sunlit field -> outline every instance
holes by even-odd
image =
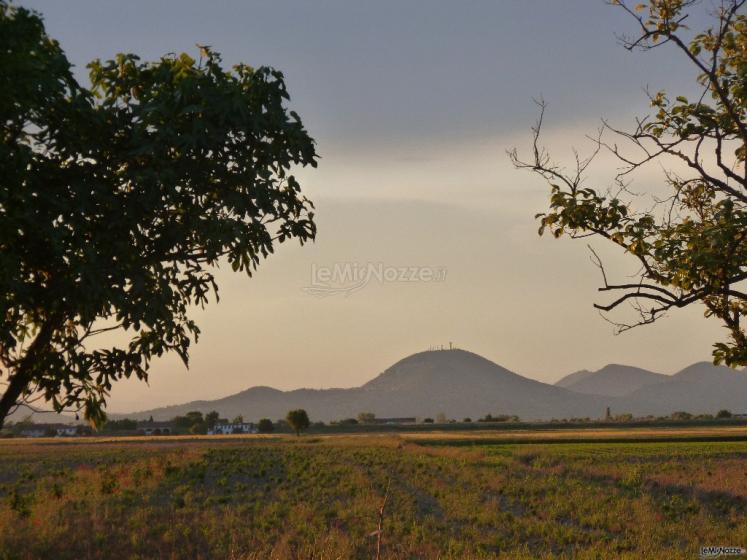
[[[651,441],[644,431],[633,433],[644,441],[602,441],[619,433],[596,434],[600,441],[590,443],[588,430],[579,442],[567,442],[579,433],[556,431],[550,437],[516,443],[527,434],[502,434],[503,441],[488,432],[328,436],[159,439],[6,441],[0,444],[0,558],[129,558],[324,559],[375,558],[382,502],[381,558],[697,558],[700,545],[747,545],[747,443],[741,430],[720,429],[720,435],[733,441],[695,441],[719,434],[684,430],[649,430],[659,437],[692,437],[693,441]]]

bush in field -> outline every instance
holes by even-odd
[[[732,418],[733,414],[732,416],[732,412],[726,409],[722,409],[721,411],[720,409],[716,415],[716,418],[722,418],[720,419],[728,418]]]
[[[296,435],[299,436],[302,431],[308,429],[310,422],[307,412],[303,409],[296,409],[288,412],[286,419],[291,428],[295,431]]]
[[[274,428],[273,422],[267,418],[261,418],[258,423],[258,431],[261,433],[269,433],[273,432]]]
[[[200,422],[192,425],[189,429],[189,433],[197,435],[200,434],[206,434],[208,430],[207,426],[204,422]]]
[[[431,424],[435,422],[434,421],[433,418],[428,418],[430,417],[423,419],[423,423],[427,423]]]
[[[672,420],[688,420],[692,419],[693,415],[685,411],[674,411],[670,416]]]

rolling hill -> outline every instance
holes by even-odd
[[[634,367],[616,364],[610,364],[597,371],[592,372],[585,370],[573,373],[559,380],[555,385],[566,388],[579,393],[621,397],[647,386],[665,382],[671,377],[669,376]]]
[[[525,420],[580,417],[601,418],[609,406],[615,413],[629,412],[639,415],[664,415],[681,409],[694,413],[714,413],[723,407],[738,412],[747,412],[747,373],[714,366],[706,362],[695,364],[672,376],[668,376],[629,366],[610,365],[595,372],[577,372],[552,385],[521,376],[476,354],[462,350],[438,350],[418,353],[405,358],[360,387],[343,389],[302,389],[283,391],[267,387],[254,387],[224,398],[210,401],[198,401],[122,415],[132,418],[166,420],[193,410],[205,412],[216,410],[228,418],[241,414],[248,420],[283,418],[289,409],[305,408],[313,420],[329,421],[357,416],[361,412],[373,412],[379,417],[434,417],[441,412],[450,418],[479,417],[488,413],[517,415]]]
[[[555,385],[561,387],[566,388],[570,388],[574,385],[580,382],[589,377],[594,375],[595,372],[589,370],[583,369],[585,370],[580,370],[565,376],[556,382],[555,381]]]
[[[669,414],[675,411],[686,411],[692,413],[714,413],[721,409],[727,409],[737,413],[747,413],[747,373],[743,370],[735,370],[722,366],[716,366],[708,362],[698,362],[667,378],[665,382],[643,387],[626,396],[617,406],[628,407],[628,411],[637,414]]]
[[[361,412],[374,412],[378,417],[433,416],[442,413],[452,418],[477,417],[487,414],[515,414],[524,419],[545,419],[578,416],[601,417],[609,402],[523,377],[473,353],[462,350],[439,350],[418,353],[401,360],[361,387],[342,389],[280,391],[267,387],[254,387],[228,397],[211,401],[197,401],[125,415],[134,418],[168,419],[192,410],[206,411],[217,410],[227,417],[242,414],[246,419],[281,418],[292,408],[305,408],[312,419],[326,421],[356,416]]]

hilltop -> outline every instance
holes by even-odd
[[[478,417],[489,413],[515,415],[525,420],[580,417],[601,418],[608,406],[616,413],[667,415],[680,409],[695,413],[713,413],[722,408],[747,413],[747,373],[701,362],[671,376],[623,365],[611,364],[597,371],[582,371],[569,375],[552,385],[524,377],[472,352],[455,349],[420,352],[402,359],[360,387],[350,388],[280,390],[264,386],[256,387],[216,400],[197,401],[127,414],[130,418],[165,420],[192,410],[206,411],[217,410],[226,417],[242,414],[246,419],[283,418],[289,409],[305,408],[313,420],[328,421],[357,416],[361,412],[372,412],[379,417],[434,417],[441,413],[450,418]]]
[[[224,398],[210,401],[199,401],[138,412],[127,416],[137,418],[167,419],[191,410],[218,410],[224,415],[243,414],[245,418],[282,418],[290,408],[304,407],[313,419],[325,421],[355,416],[362,411],[372,412],[381,417],[400,416],[432,417],[441,413],[453,418],[476,417],[489,413],[514,414],[526,419],[544,419],[573,416],[601,416],[609,403],[521,376],[474,353],[456,349],[419,352],[403,359],[360,387],[345,389],[302,389],[283,391],[266,387],[254,387]]]

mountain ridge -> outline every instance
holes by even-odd
[[[624,397],[643,387],[668,381],[674,377],[632,366],[611,363],[596,371],[583,370],[567,375],[555,383],[556,386],[561,386],[579,393],[607,396]]]
[[[490,413],[516,414],[527,419],[588,415],[600,416],[609,404],[596,402],[593,398],[519,375],[477,354],[459,349],[419,352],[403,358],[361,386],[349,388],[279,390],[267,387],[252,387],[216,400],[199,400],[125,414],[117,414],[118,417],[167,419],[194,409],[206,412],[214,409],[226,416],[242,414],[245,418],[257,419],[261,417],[280,418],[291,408],[305,408],[313,419],[326,421],[356,416],[361,412],[373,412],[381,417],[396,416],[434,416],[440,413],[456,418],[479,416]]]
[[[359,412],[372,412],[381,417],[433,417],[441,412],[450,418],[477,417],[487,414],[515,414],[526,420],[548,420],[554,418],[584,417],[601,418],[609,406],[614,412],[628,412],[638,415],[664,415],[680,409],[695,413],[714,413],[721,408],[729,408],[736,412],[747,412],[747,379],[747,372],[714,366],[707,362],[697,362],[670,376],[623,364],[610,364],[596,371],[581,370],[550,384],[522,376],[473,352],[457,349],[419,352],[403,358],[359,387],[322,389],[302,388],[285,391],[266,386],[255,386],[219,399],[194,401],[114,416],[119,417],[166,419],[194,410],[205,412],[216,410],[228,417],[242,414],[246,419],[281,418],[292,408],[305,408],[313,420],[328,421],[357,416]]]

